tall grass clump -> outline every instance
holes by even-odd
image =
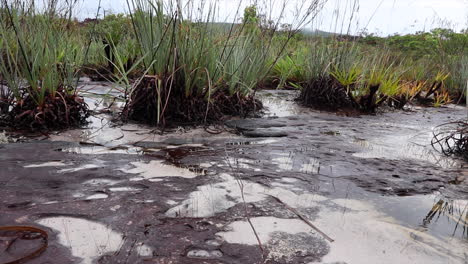
[[[329,33],[322,35],[307,36],[300,46],[308,46],[308,52],[304,55],[295,57],[291,56],[276,66],[277,70],[276,74],[282,80],[280,84],[284,86],[292,86],[302,90],[298,99],[304,105],[317,108],[331,110],[348,110],[366,113],[375,113],[377,108],[384,105],[400,109],[408,103],[413,103],[437,107],[452,102],[457,98],[456,103],[462,101],[468,72],[466,67],[468,40],[466,32],[456,33],[448,29],[435,29],[430,32],[419,32],[415,34],[402,36],[396,35],[383,38],[372,35],[350,35],[349,30],[353,23],[353,14],[348,17],[339,18],[340,10],[336,10],[336,22],[337,26],[347,30],[343,33]],[[295,65],[305,65],[300,72],[296,70]],[[358,9],[358,5],[353,5],[352,14]],[[289,65],[290,71],[284,70],[285,65]]]
[[[401,109],[409,103],[421,104],[428,106],[440,106],[450,102],[463,102],[468,71],[467,69],[468,35],[466,30],[457,33],[449,29],[436,28],[428,32],[422,32],[401,36],[397,34],[385,38],[366,33],[366,28],[356,35],[351,35],[351,29],[358,26],[356,15],[359,9],[359,1],[351,0],[336,4],[330,29],[333,33],[316,30],[311,31],[305,29],[295,37],[288,47],[287,51],[277,62],[270,73],[270,79],[276,84],[273,88],[295,88],[301,91],[298,101],[304,105],[327,110],[349,110],[364,113],[374,113],[381,105]]]
[[[447,103],[445,92],[445,80],[448,76],[439,71],[435,76],[427,73],[425,68],[410,64],[407,58],[396,55],[392,50],[385,46],[377,48],[364,46],[355,40],[348,40],[331,39],[327,41],[315,42],[309,57],[310,62],[308,70],[309,82],[302,85],[299,100],[302,104],[313,107],[331,110],[350,110],[365,113],[375,113],[380,106],[388,106],[394,108],[401,109],[409,102],[415,102],[425,104]]]
[[[79,34],[84,38],[83,43],[89,42],[89,46],[86,51],[87,55],[85,63],[82,68],[83,73],[92,79],[97,81],[106,80],[108,81],[112,79],[112,75],[117,73],[116,66],[118,64],[116,51],[126,70],[131,69],[139,51],[137,47],[137,42],[134,35],[131,20],[128,15],[118,14],[108,14],[102,19],[87,19],[80,24],[80,30]]]
[[[261,108],[261,103],[254,98],[255,89],[264,79],[278,59],[290,37],[286,38],[276,54],[272,56],[273,46],[272,42],[276,33],[275,25],[266,28],[261,25],[256,6],[252,6],[246,10],[242,23],[220,23],[216,21],[217,7],[201,4],[194,8],[195,2],[188,1],[187,9],[177,5],[164,5],[163,1],[129,0],[128,5],[131,10],[131,18],[135,36],[138,42],[141,53],[137,64],[141,65],[144,73],[136,82],[129,86],[126,76],[128,72],[122,67],[117,67],[121,77],[120,81],[127,85],[127,102],[122,117],[155,125],[178,124],[196,124],[220,121],[225,116],[245,116]],[[309,11],[302,17],[301,24],[319,7],[316,0],[307,6]],[[238,8],[237,16],[243,11]]]
[[[318,37],[310,40],[307,44],[309,50],[305,65],[306,73],[305,72],[306,81],[301,84],[301,93],[298,100],[304,105],[329,110],[335,110],[344,108],[351,109],[358,105],[354,98],[359,92],[362,70],[358,56],[358,47],[352,43],[345,42],[341,42],[334,38],[328,37]]]
[[[79,125],[83,123],[87,114],[87,107],[82,98],[77,95],[76,84],[76,74],[83,57],[82,46],[74,40],[73,31],[69,30],[72,22],[72,12],[74,3],[68,3],[61,5],[56,1],[52,1],[41,13],[37,9],[34,1],[23,4],[9,4],[6,0],[2,0],[0,8],[1,16],[0,33],[1,37],[0,50],[3,58],[0,62],[0,73],[9,93],[7,105],[3,109],[10,125],[16,128],[33,130],[60,129]]]

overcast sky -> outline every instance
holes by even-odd
[[[468,0],[359,0],[359,8],[355,14],[351,28],[351,34],[366,28],[369,33],[376,33],[380,35],[387,35],[395,33],[404,34],[443,26],[452,28],[458,31],[468,27]],[[351,7],[355,0],[328,0],[313,24],[307,26],[308,28],[339,32],[346,32],[348,28]],[[245,7],[253,1],[247,0],[204,0],[208,2],[217,2],[219,6],[218,11],[218,21],[228,21],[233,19],[238,6]],[[264,0],[259,2],[274,1],[272,14],[277,16],[279,12],[279,7],[283,1],[288,1],[288,7],[284,17],[283,23],[293,23],[294,9],[301,0]],[[108,13],[128,12],[126,5],[126,0],[101,0],[102,8]],[[95,15],[99,0],[81,0],[78,17],[91,17]],[[340,19],[346,21],[343,25],[335,20],[337,13]],[[192,0],[198,3],[203,0]],[[166,4],[171,0],[165,0]]]

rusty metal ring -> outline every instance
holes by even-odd
[[[37,257],[43,253],[46,249],[48,245],[48,233],[45,231],[41,229],[35,227],[27,226],[0,226],[0,231],[7,231],[28,232],[35,233],[39,234],[43,241],[43,245],[39,248],[30,254],[13,261],[7,262],[1,264],[19,264]],[[33,238],[24,238],[27,239],[35,239]]]

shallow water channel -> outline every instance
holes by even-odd
[[[47,249],[38,257],[31,259],[26,263],[341,263],[468,263],[468,178],[468,168],[464,162],[442,156],[430,146],[432,131],[438,124],[466,117],[466,109],[456,106],[437,108],[415,108],[404,111],[389,111],[372,116],[346,117],[299,107],[294,101],[295,91],[262,91],[259,95],[266,108],[261,118],[227,121],[224,133],[212,134],[201,128],[176,128],[161,134],[153,128],[131,123],[119,124],[111,120],[121,106],[118,93],[106,83],[81,82],[87,103],[99,113],[90,117],[87,128],[63,131],[17,143],[0,144],[0,226],[32,226],[44,229],[49,234]],[[0,232],[0,263],[7,263],[34,251],[34,243],[26,240],[11,244],[11,235]]]

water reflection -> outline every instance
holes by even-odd
[[[440,221],[441,219],[445,219],[454,224],[453,236],[456,236],[457,233],[461,233],[462,238],[468,239],[468,201],[454,200],[449,200],[439,199],[433,206],[429,212],[423,220],[423,226],[428,227],[432,223]]]
[[[301,173],[310,174],[320,174],[321,166],[322,165],[319,159],[308,157],[300,156],[293,152],[288,153],[279,153],[279,157],[272,158],[272,162],[278,166],[278,172],[285,171],[296,171]]]
[[[113,230],[106,225],[85,219],[65,216],[61,216],[57,217],[53,217],[43,218],[37,221],[38,224],[51,228],[58,232],[58,239],[60,243],[70,249],[72,255],[78,258],[81,258],[80,264],[89,264],[94,263],[94,260],[100,256],[110,253],[119,251],[124,241],[123,235]]]
[[[389,135],[381,137],[369,139],[363,139],[355,137],[350,141],[364,149],[364,151],[353,154],[353,156],[364,158],[376,158],[400,160],[409,159],[426,161],[443,168],[459,168],[460,164],[458,160],[453,159],[450,157],[446,157],[441,155],[430,146],[431,133],[422,135],[421,134],[413,135]]]

